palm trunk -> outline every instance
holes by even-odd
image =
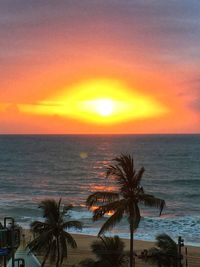
[[[135,267],[135,261],[134,252],[133,248],[134,249],[133,245],[134,239],[134,228],[132,222],[130,225],[130,267]]]
[[[60,252],[59,241],[58,237],[56,238],[57,244],[57,258],[56,267],[59,267],[60,265]]]

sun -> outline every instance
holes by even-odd
[[[110,116],[113,113],[114,109],[114,104],[113,100],[109,99],[100,99],[93,101],[94,103],[97,114],[98,114],[104,117]]]

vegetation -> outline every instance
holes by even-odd
[[[134,253],[133,246],[134,232],[137,228],[140,222],[141,217],[140,212],[139,203],[146,205],[144,206],[156,207],[160,209],[160,215],[164,207],[165,203],[164,200],[157,198],[150,194],[146,194],[143,188],[140,184],[144,171],[143,167],[136,173],[133,158],[129,155],[122,154],[122,155],[114,159],[114,164],[107,167],[107,177],[112,177],[117,184],[118,188],[118,192],[103,192],[99,191],[92,194],[88,197],[86,203],[89,208],[96,207],[93,212],[93,220],[95,221],[101,218],[106,214],[110,212],[114,213],[106,220],[99,232],[99,235],[112,228],[119,222],[120,222],[124,215],[126,215],[128,220],[130,232],[130,267],[135,266],[134,261]]]
[[[146,251],[141,258],[152,265],[159,267],[177,267],[178,265],[178,248],[176,243],[171,237],[166,234],[161,234],[156,237],[157,242],[156,243],[156,247],[154,247]]]
[[[78,221],[66,221],[64,216],[67,215],[72,208],[72,206],[67,206],[62,209],[61,206],[61,199],[57,202],[53,199],[48,199],[41,202],[40,207],[43,211],[44,222],[38,221],[34,221],[31,225],[31,230],[34,235],[34,240],[27,245],[31,251],[40,252],[44,253],[44,258],[42,264],[43,267],[47,259],[50,258],[50,263],[54,264],[54,266],[58,267],[62,265],[63,259],[67,257],[67,245],[71,246],[72,248],[76,248],[77,246],[76,242],[72,236],[72,235],[65,231],[70,228],[82,229],[82,224]]]
[[[100,240],[94,241],[91,246],[92,250],[92,251],[95,255],[97,260],[96,261],[92,259],[87,259],[83,261],[79,264],[79,266],[84,267],[113,267],[122,267],[127,261],[127,257],[124,251],[124,244],[122,240],[117,236],[111,237],[107,237],[103,236],[105,237],[100,237]]]

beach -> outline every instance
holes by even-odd
[[[94,257],[90,250],[90,245],[93,241],[97,239],[97,237],[85,235],[73,235],[76,241],[77,241],[78,247],[76,250],[69,250],[69,257],[65,264],[64,263],[63,267],[65,266],[68,267],[78,263],[79,261],[88,257]],[[200,265],[200,247],[198,247],[188,246],[188,267],[199,267]],[[142,250],[147,249],[148,249],[154,246],[153,242],[135,240],[135,249],[137,254],[140,254]],[[139,267],[144,267],[149,266],[146,262],[146,264],[139,259],[136,258],[136,266]],[[129,246],[129,240],[127,239],[123,239],[126,245],[126,249],[128,252]]]
[[[95,259],[94,254],[92,254],[90,247],[93,241],[97,240],[98,238],[94,236],[77,234],[73,234],[73,236],[76,241],[78,246],[77,249],[73,249],[69,248],[68,253],[68,258],[64,260],[63,267],[72,267],[73,265],[77,266],[79,262],[87,258],[91,258]],[[188,267],[199,267],[200,265],[200,247],[188,246],[187,245],[188,255]],[[134,243],[135,250],[138,256],[144,249],[148,249],[154,246],[155,246],[154,242],[135,240]],[[140,259],[139,260],[136,256],[136,267],[145,267],[150,266],[149,264],[145,263]],[[125,250],[128,251],[129,249],[129,240],[127,239],[123,239],[123,240],[125,244]],[[25,232],[26,238],[26,242],[29,241],[31,236],[29,231],[27,229]],[[185,255],[183,261],[185,267],[186,265],[186,260]],[[181,249],[184,256],[185,247]],[[41,256],[38,257],[40,261],[41,263],[42,258]],[[46,264],[47,267],[50,267],[50,265]]]

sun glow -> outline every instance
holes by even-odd
[[[116,80],[100,79],[98,80],[92,80],[78,84],[70,88],[67,88],[58,95],[46,100],[33,105],[21,105],[19,109],[23,112],[50,115],[55,115],[74,118],[79,120],[92,122],[97,124],[108,123],[117,123],[121,121],[141,119],[159,116],[167,112],[167,108],[154,99],[148,96],[139,94],[131,88],[128,88],[122,83]]]
[[[97,113],[98,113],[102,116],[107,116],[111,115],[113,111],[114,105],[113,101],[109,99],[98,99],[100,100],[96,100],[95,99],[94,104],[96,104],[96,109]]]

